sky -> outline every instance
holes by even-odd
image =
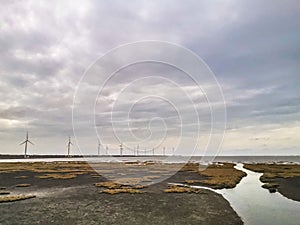
[[[210,69],[216,78],[223,93],[224,99],[215,99],[211,103],[217,110],[226,104],[226,128],[215,132],[221,135],[225,132],[221,148],[215,147],[212,154],[229,155],[300,155],[300,4],[298,0],[235,1],[231,0],[217,1],[208,0],[200,1],[162,0],[164,1],[1,1],[0,20],[0,154],[23,154],[24,148],[20,144],[29,130],[30,140],[36,144],[29,147],[29,154],[66,154],[69,135],[74,143],[72,154],[96,154],[99,137],[103,149],[107,145],[111,154],[118,153],[119,143],[123,144],[128,153],[138,145],[141,150],[150,150],[153,146],[160,153],[165,146],[168,155],[172,153],[172,147],[180,154],[188,153],[196,146],[195,154],[203,154],[210,132],[210,111],[205,96],[214,96],[218,91],[215,85],[204,79],[200,83],[205,88],[205,93],[181,71],[169,65],[157,63],[142,63],[128,66],[122,69],[108,82],[103,90],[103,95],[95,96],[106,76],[97,64],[111,49],[131,43],[147,40],[161,41],[184,47],[200,57]],[[95,112],[81,103],[96,102]],[[201,122],[200,140],[197,139],[197,119]],[[94,116],[95,127],[89,123],[92,112]],[[196,104],[198,115],[192,108]],[[85,80],[84,74],[89,74],[89,79]],[[72,123],[72,112],[75,108],[74,118]],[[72,129],[75,122],[75,137]],[[78,102],[76,93],[81,95]]]

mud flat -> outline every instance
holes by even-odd
[[[170,184],[178,182],[182,183],[191,182],[201,183],[214,188],[235,186],[244,175],[240,173],[236,173],[232,164],[224,164],[212,165],[206,170],[199,170],[199,165],[189,164],[176,173],[177,165],[171,165],[157,164],[152,162],[136,163],[100,163],[93,165],[81,162],[59,162],[55,163],[0,163],[0,186],[3,192],[10,193],[4,197],[11,196],[35,196],[35,198],[21,199],[17,201],[0,203],[0,224],[217,224],[243,224],[240,218],[225,199],[221,195],[209,190],[176,187]]]
[[[244,167],[255,172],[263,173],[259,180],[265,184],[261,187],[268,189],[271,192],[275,192],[277,191],[283,195],[288,198],[296,201],[300,201],[300,191],[299,193],[300,185],[300,164],[264,164],[261,163],[257,164],[245,164]]]

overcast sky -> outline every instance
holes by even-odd
[[[223,91],[227,109],[227,127],[220,155],[242,155],[299,154],[300,138],[300,6],[299,0],[241,1],[226,0],[222,1],[177,1],[168,1],[1,1],[0,18],[0,153],[22,153],[24,149],[18,144],[23,141],[27,130],[35,146],[30,146],[29,154],[65,154],[67,138],[74,135],[72,127],[72,110],[74,94],[79,81],[84,73],[95,60],[117,46],[131,42],[146,40],[157,40],[174,43],[186,47],[202,58],[214,73]],[[185,74],[169,66],[149,63],[130,66],[120,71],[110,82],[104,91],[104,97],[99,99],[96,107],[95,122],[103,145],[108,145],[111,149],[117,148],[118,142],[112,135],[112,124],[123,144],[130,146],[140,145],[140,149],[156,146],[160,152],[164,145],[169,153],[181,140],[185,149],[192,148],[191,143],[195,138],[194,128],[197,118],[192,115],[191,103],[182,91],[188,90],[192,100],[197,102],[202,131],[204,141],[208,130],[209,113],[203,95],[193,83],[188,81]],[[75,133],[81,140],[81,150],[85,153],[97,153],[97,140],[83,127]],[[81,96],[83,101],[95,100],[95,96],[89,96],[89,90],[99,91],[100,86],[87,84],[80,89],[87,95]],[[83,125],[89,113],[81,109],[75,121]],[[184,135],[180,134],[180,117],[186,129]],[[128,122],[126,119],[132,105],[132,113]],[[75,145],[72,153],[80,153]],[[110,113],[113,109],[114,117],[112,122]],[[144,95],[149,96],[137,102]],[[130,131],[125,127],[130,123]],[[166,99],[174,103],[175,108]],[[127,86],[134,81],[134,86]],[[176,108],[180,108],[180,116]]]

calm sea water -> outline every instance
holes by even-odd
[[[281,163],[300,163],[300,156],[227,156],[207,157],[193,156],[195,157],[172,156],[162,157],[164,156],[157,156],[151,157],[152,156],[141,157],[143,156],[135,157],[115,157],[99,156],[101,157],[71,158],[29,158],[23,159],[25,158],[11,159],[0,159],[0,163],[3,162],[37,162],[42,161],[46,162],[63,161],[79,161],[102,162],[117,162],[140,161],[152,161],[172,163],[196,162],[208,163],[212,162],[223,162],[246,163],[270,163],[274,162]]]

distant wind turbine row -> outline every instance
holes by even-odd
[[[28,153],[28,143],[35,145],[29,139],[28,130],[26,133],[25,141],[19,144],[21,145],[25,144],[24,151],[24,158],[28,158],[29,157],[27,153]],[[68,140],[67,147],[67,156],[70,157],[71,145],[74,145],[71,140],[71,139],[70,135]],[[139,156],[140,154],[140,147],[138,144],[137,146],[134,150],[134,156]],[[99,157],[100,154],[101,148],[102,145],[98,139],[98,149],[97,153]],[[123,152],[124,148],[122,143],[121,142],[119,146],[120,148],[120,156],[123,156]],[[166,147],[163,147],[163,156],[167,155],[166,154]],[[155,154],[155,148],[152,148],[152,156],[156,155]],[[107,156],[108,154],[108,148],[107,144],[105,148],[106,154]],[[173,147],[172,150],[173,156],[175,153],[175,151]]]

